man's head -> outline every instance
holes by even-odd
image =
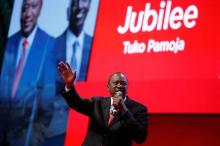
[[[69,23],[69,27],[72,32],[77,36],[81,33],[84,23],[90,7],[91,0],[72,0],[72,3],[71,1],[70,6],[68,11]]]
[[[117,73],[113,73],[109,78],[107,87],[110,94],[110,96],[113,96],[111,97],[115,96],[118,91],[121,91],[123,94],[123,99],[126,95],[128,86],[128,81],[125,75],[121,72],[115,72]]]
[[[24,0],[22,5],[21,20],[20,18],[21,26],[21,30],[22,34],[24,37],[28,37],[31,33],[36,25],[38,17],[39,17],[42,6],[42,0]]]

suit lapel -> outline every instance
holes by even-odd
[[[17,56],[18,52],[19,44],[21,37],[20,33],[21,32],[17,33],[14,40],[16,41],[13,42],[9,42],[14,44],[9,44],[12,45],[12,50],[10,47],[10,51],[13,51],[11,52],[10,53],[14,54],[11,56],[13,61],[11,62],[10,63],[12,67],[12,71],[13,75],[12,74],[13,79],[12,82],[14,80],[16,69],[16,63],[18,55]]]
[[[101,105],[103,110],[103,115],[106,127],[107,125],[108,127],[108,121],[109,115],[110,105],[111,101],[110,98],[107,98],[103,100]]]
[[[10,69],[6,71],[8,72],[10,77],[11,77],[11,83],[8,85],[10,85],[9,89],[10,88],[9,92],[10,91],[8,94],[10,98],[11,94],[11,93],[14,80],[15,76],[16,68],[16,63],[18,55],[17,56],[18,52],[18,48],[21,37],[21,36],[20,32],[19,32],[15,34],[12,41],[9,41],[9,48],[6,49],[9,49],[8,55],[10,56],[6,56],[8,60],[7,60],[8,62],[6,63],[8,67],[7,68],[9,67]]]
[[[66,63],[66,53],[67,47],[66,43],[67,39],[67,31],[65,31],[58,39],[57,37],[56,44],[54,47],[55,53],[56,51],[55,55],[58,57],[57,62],[57,63],[61,61],[65,61]]]
[[[83,50],[82,55],[82,59],[80,68],[79,72],[80,72],[78,80],[81,81],[85,80],[86,78],[87,71],[88,67],[90,54],[91,46],[91,39],[92,41],[91,37],[86,34],[85,35],[83,42],[83,48],[82,46]]]
[[[40,78],[42,68],[46,53],[47,53],[48,38],[44,38],[46,37],[40,29],[38,28],[34,38],[33,43],[30,49],[30,51],[27,57],[26,63],[24,67],[24,68],[19,85],[18,90],[18,94],[21,95],[28,95],[31,93],[31,89],[34,91],[38,85]],[[19,91],[19,87],[21,87],[20,89]]]
[[[55,71],[55,85],[57,89],[56,91],[58,95],[60,91],[63,87],[64,87],[65,83],[57,70],[57,65],[60,61],[64,61],[64,62],[68,61],[66,59],[66,52],[67,48],[66,44],[67,38],[67,31],[65,31],[65,32],[60,35],[62,36],[59,36],[59,37],[55,39],[55,44],[54,44],[52,53],[53,55],[53,60],[55,60],[51,62],[55,62],[53,64]]]

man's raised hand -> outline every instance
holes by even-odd
[[[76,77],[76,71],[72,70],[69,64],[67,63],[65,63],[62,61],[58,63],[58,69],[62,78],[63,78],[65,83],[66,83],[67,87],[67,88],[71,88],[72,87]]]

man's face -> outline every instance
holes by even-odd
[[[90,4],[90,0],[72,0],[70,12],[70,24],[71,30],[75,30],[80,29],[82,28],[88,12],[89,10]]]
[[[21,20],[21,29],[22,33],[25,37],[29,36],[29,35],[33,30],[37,22],[38,17],[40,13],[42,4],[42,0],[24,0],[23,3],[22,7]]]
[[[128,83],[127,79],[124,74],[120,73],[115,73],[117,74],[113,74],[110,79],[108,84],[108,88],[109,92],[112,97],[115,96],[118,91],[121,91],[123,93],[123,97],[125,97],[127,92]]]

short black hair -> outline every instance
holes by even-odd
[[[125,77],[127,81],[128,81],[128,80],[124,73],[119,71],[112,73],[109,77],[108,82],[108,86],[110,82],[113,75],[114,76],[116,74],[123,74]]]

